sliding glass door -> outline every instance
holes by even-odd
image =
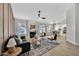
[[[21,36],[25,36],[27,39],[28,35],[28,30],[27,25],[27,21],[23,20],[15,19],[15,34],[19,36],[20,39]]]

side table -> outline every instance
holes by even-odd
[[[8,53],[8,51],[7,51],[3,54],[7,54],[7,56],[17,56],[22,52],[22,48],[20,47],[15,47],[15,49],[12,53]]]

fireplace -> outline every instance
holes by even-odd
[[[35,36],[36,32],[30,32],[30,38],[36,37]]]

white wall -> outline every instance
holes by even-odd
[[[76,4],[76,45],[79,45],[79,4]]]
[[[73,4],[71,8],[67,11],[67,41],[71,42],[71,43],[75,44],[75,27],[76,29],[75,23],[76,25],[75,20],[75,4]]]
[[[75,4],[68,10],[67,15],[67,41],[68,41],[78,46],[79,46],[79,4]]]

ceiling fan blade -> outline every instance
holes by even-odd
[[[40,13],[41,11],[39,9],[38,13],[38,17],[40,17]]]
[[[40,9],[38,12],[41,13]]]
[[[38,17],[40,17],[40,14],[38,14]]]
[[[44,17],[42,17],[42,19],[47,19]]]

